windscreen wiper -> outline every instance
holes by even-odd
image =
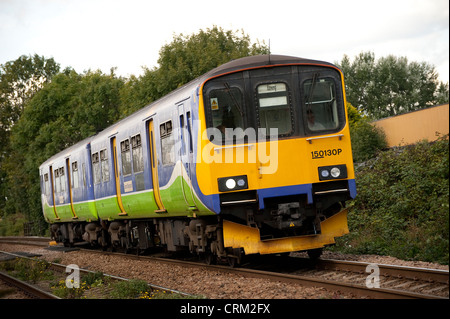
[[[224,82],[224,86],[226,87],[228,95],[230,96],[232,100],[234,105],[238,110],[242,118],[244,117],[243,114],[243,112],[240,107],[238,101],[237,103],[236,99],[231,92],[231,89],[228,83],[229,82]]]
[[[319,78],[319,73],[314,73],[313,75],[311,87],[310,87],[306,101],[307,109],[309,111],[311,111],[311,100],[317,80],[318,76]]]

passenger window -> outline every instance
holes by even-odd
[[[139,133],[138,135],[131,137],[132,151],[133,167],[134,173],[136,173],[144,171],[144,166],[142,148],[141,137]]]
[[[288,88],[285,83],[269,83],[260,85],[257,87],[257,91],[259,118],[259,127],[265,129],[266,135],[269,136],[271,128],[278,128],[278,135],[290,135],[293,131],[293,123],[289,98]]]
[[[93,154],[92,155],[92,162],[93,170],[94,184],[99,184],[101,181],[101,174],[100,167],[99,156],[98,152]]]
[[[333,130],[339,127],[339,123],[338,108],[336,100],[336,90],[334,81],[328,77],[316,80],[313,79],[305,81],[303,89],[304,89],[306,109],[306,120],[307,128],[311,131]]]
[[[79,175],[78,168],[78,164],[76,161],[72,163],[72,187],[74,188],[78,188],[79,186]]]
[[[163,122],[160,126],[161,140],[161,145],[162,161],[163,165],[175,163],[174,141],[172,131],[172,121],[168,121],[164,123]]]
[[[45,175],[44,173],[44,194],[48,196],[49,194],[49,176],[47,172]]]
[[[61,191],[60,182],[59,169],[55,169],[57,170],[54,170],[55,178],[55,193],[59,193]]]
[[[100,151],[101,170],[102,174],[102,182],[106,182],[110,180],[109,165],[108,161],[107,150],[105,149]]]
[[[129,175],[131,175],[131,162],[130,143],[128,139],[121,142],[121,150],[122,168],[122,172],[124,176]]]
[[[62,168],[59,168],[59,174],[61,186],[61,191],[63,192],[65,191],[66,177],[65,179],[64,167],[60,167]]]

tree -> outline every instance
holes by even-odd
[[[438,81],[438,74],[433,66],[425,62],[409,62],[406,57],[398,57],[391,55],[376,60],[373,52],[361,52],[352,63],[346,54],[340,63],[336,62],[342,69],[345,76],[347,99],[359,110],[375,119],[396,115],[439,104],[448,103],[449,85]]]
[[[52,77],[59,72],[60,66],[55,62],[53,58],[47,59],[36,54],[33,56],[27,56],[23,55],[14,61],[10,61],[0,66],[0,129],[7,130],[11,128],[20,116],[28,100],[42,88],[45,83],[49,82]]]
[[[172,42],[163,46],[160,51],[158,60],[159,68],[145,68],[143,75],[138,78],[132,76],[124,88],[122,94],[123,107],[122,114],[124,116],[163,96],[216,67],[229,61],[243,57],[268,53],[268,48],[264,43],[251,43],[250,37],[242,31],[226,31],[219,27],[215,26],[211,29],[201,30],[198,33],[186,36],[182,34],[174,35]]]
[[[23,213],[28,220],[40,223],[45,226],[42,215],[40,197],[39,165],[52,155],[109,126],[118,120],[120,99],[119,92],[124,83],[124,79],[116,77],[113,70],[110,75],[106,75],[99,71],[88,71],[81,75],[70,69],[66,69],[63,73],[59,73],[26,103],[23,113],[11,131],[9,156],[5,161],[7,192],[8,201],[5,206],[5,210],[10,213]]]
[[[22,114],[26,105],[41,88],[52,79],[53,76],[58,73],[60,68],[59,64],[55,62],[53,58],[46,59],[45,57],[36,54],[33,56],[27,56],[23,55],[14,61],[10,61],[0,66],[0,214],[5,209],[8,192],[8,186],[6,182],[7,174],[5,168],[5,162],[10,153],[9,145],[11,130]]]

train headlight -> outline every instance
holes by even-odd
[[[320,173],[321,177],[326,178],[328,178],[329,177],[330,173],[327,169],[323,169]]]
[[[236,186],[236,181],[232,178],[230,178],[226,180],[225,185],[229,190],[231,190],[235,188]]]
[[[319,174],[319,180],[327,180],[340,179],[347,178],[347,169],[345,164],[343,165],[336,165],[320,167],[318,168]]]
[[[331,170],[331,176],[334,178],[338,178],[340,176],[341,172],[339,168],[337,167],[333,167]]]
[[[218,183],[219,191],[222,192],[232,191],[236,190],[247,189],[248,187],[248,182],[247,177],[246,175],[242,175],[240,176],[226,177],[222,178],[218,178]]]

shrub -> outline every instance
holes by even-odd
[[[387,148],[386,136],[382,129],[376,127],[371,124],[367,118],[363,118],[350,126],[351,141],[352,143],[353,158],[355,162],[362,162],[374,157],[381,150]]]
[[[356,171],[357,197],[350,203],[349,222],[350,234],[339,241],[347,252],[378,254],[386,254],[409,260],[420,260],[448,264],[449,260],[449,145],[448,136],[431,143],[424,141],[415,145],[392,149],[380,153],[377,157],[357,166]]]

